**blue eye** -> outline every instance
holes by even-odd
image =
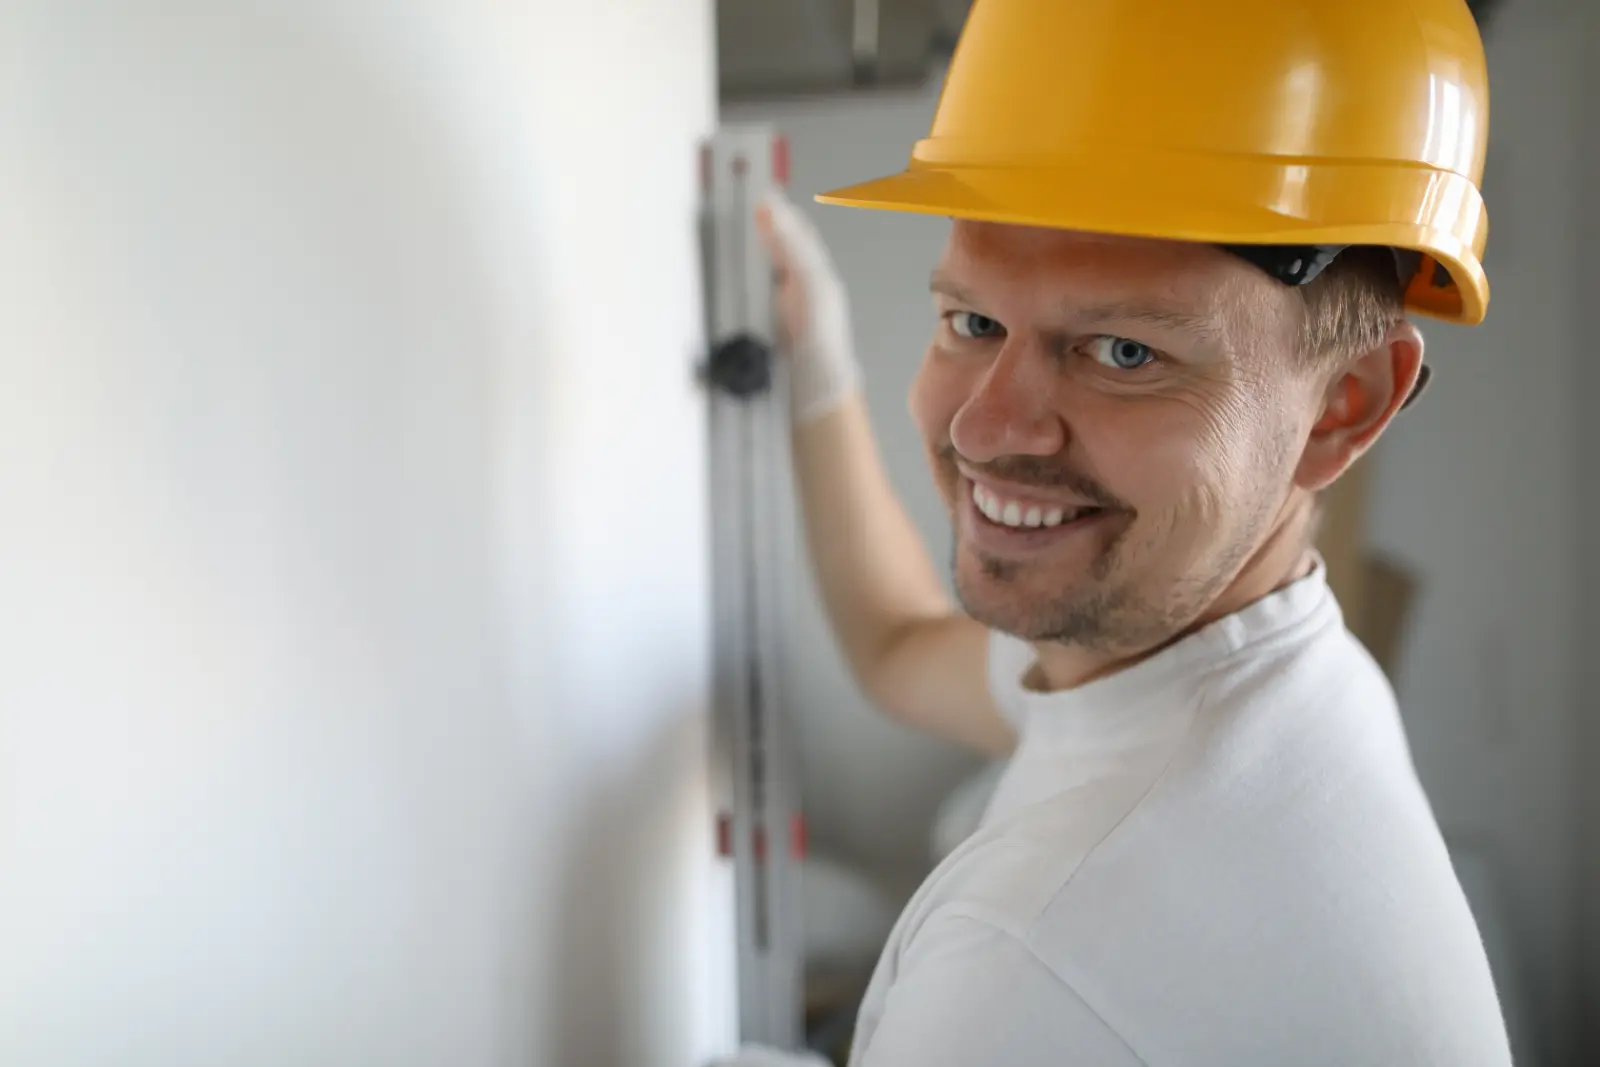
[[[1103,336],[1092,339],[1088,347],[1088,352],[1098,362],[1113,369],[1128,370],[1137,369],[1155,359],[1155,352],[1147,345],[1130,339],[1112,336]]]
[[[997,321],[975,313],[962,311],[951,313],[950,322],[953,331],[960,337],[971,339],[981,339],[999,336],[1003,333],[1003,326]]]

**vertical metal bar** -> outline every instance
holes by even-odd
[[[879,0],[852,0],[852,56],[855,81],[859,84],[867,84],[877,80],[879,65],[881,13]]]
[[[718,757],[729,761],[721,797],[729,806],[722,823],[737,883],[741,1038],[782,1047],[800,1045],[802,1004],[799,896],[792,835],[797,809],[791,760],[779,705],[784,591],[777,562],[785,544],[777,485],[789,459],[786,380],[758,343],[771,336],[771,270],[752,223],[755,203],[788,169],[785,154],[770,127],[724,127],[706,148],[708,328],[714,346],[744,338],[773,372],[765,387],[712,376],[711,440]]]

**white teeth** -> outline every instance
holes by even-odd
[[[997,497],[981,487],[974,485],[973,490],[973,499],[978,508],[990,521],[998,523],[1002,521],[1003,508]]]
[[[979,510],[992,522],[1013,527],[1053,527],[1079,515],[1082,509],[1044,508],[1034,505],[1025,505],[1016,501],[1002,501],[995,493],[974,484],[971,496]]]

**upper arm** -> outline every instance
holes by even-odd
[[[963,916],[938,917],[919,931],[887,995],[882,1013],[859,1034],[852,1067],[1037,1067],[1090,1064],[1100,1067],[1144,1067],[1144,1061],[1074,990],[1038,959],[1021,940],[984,922]]]
[[[989,683],[989,630],[962,613],[905,623],[887,638],[863,680],[873,700],[897,720],[995,756],[1008,755],[1016,745],[1016,731],[997,703]]]

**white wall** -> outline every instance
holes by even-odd
[[[1580,68],[1600,60],[1594,51],[1582,60],[1576,25],[1582,5],[1512,1],[1494,25],[1489,48],[1494,105],[1488,198],[1494,227],[1488,264],[1495,292],[1489,322],[1476,330],[1425,325],[1438,375],[1425,403],[1399,421],[1384,445],[1374,492],[1371,536],[1375,544],[1421,575],[1424,589],[1397,682],[1420,771],[1447,832],[1463,849],[1482,850],[1499,877],[1540,1044],[1563,1063],[1573,1018],[1574,770],[1577,591],[1571,577],[1579,559],[1574,497],[1580,469],[1578,410],[1572,402],[1580,361],[1573,219],[1580,201],[1574,134],[1583,111],[1576,87]],[[808,663],[793,690],[805,741],[807,801],[819,843],[871,865],[891,861],[902,867],[922,856],[934,805],[966,763],[933,743],[913,738],[875,718],[847,684],[812,597],[793,639],[793,654]],[[949,533],[905,409],[905,391],[932,327],[925,282],[945,230],[939,221],[808,205],[850,283],[871,403],[893,479],[937,553],[947,553]],[[772,118],[793,138],[796,198],[900,167],[933,113],[936,86],[923,93],[891,93],[743,108],[740,114]]]
[[[703,418],[689,369],[702,340],[693,227],[696,140],[714,121],[709,0],[466,3],[129,5],[99,11],[12,0],[0,21],[0,675],[0,1062],[33,1067],[608,1065],[690,1067],[733,1037],[731,890],[712,857],[706,778],[707,590]]]

